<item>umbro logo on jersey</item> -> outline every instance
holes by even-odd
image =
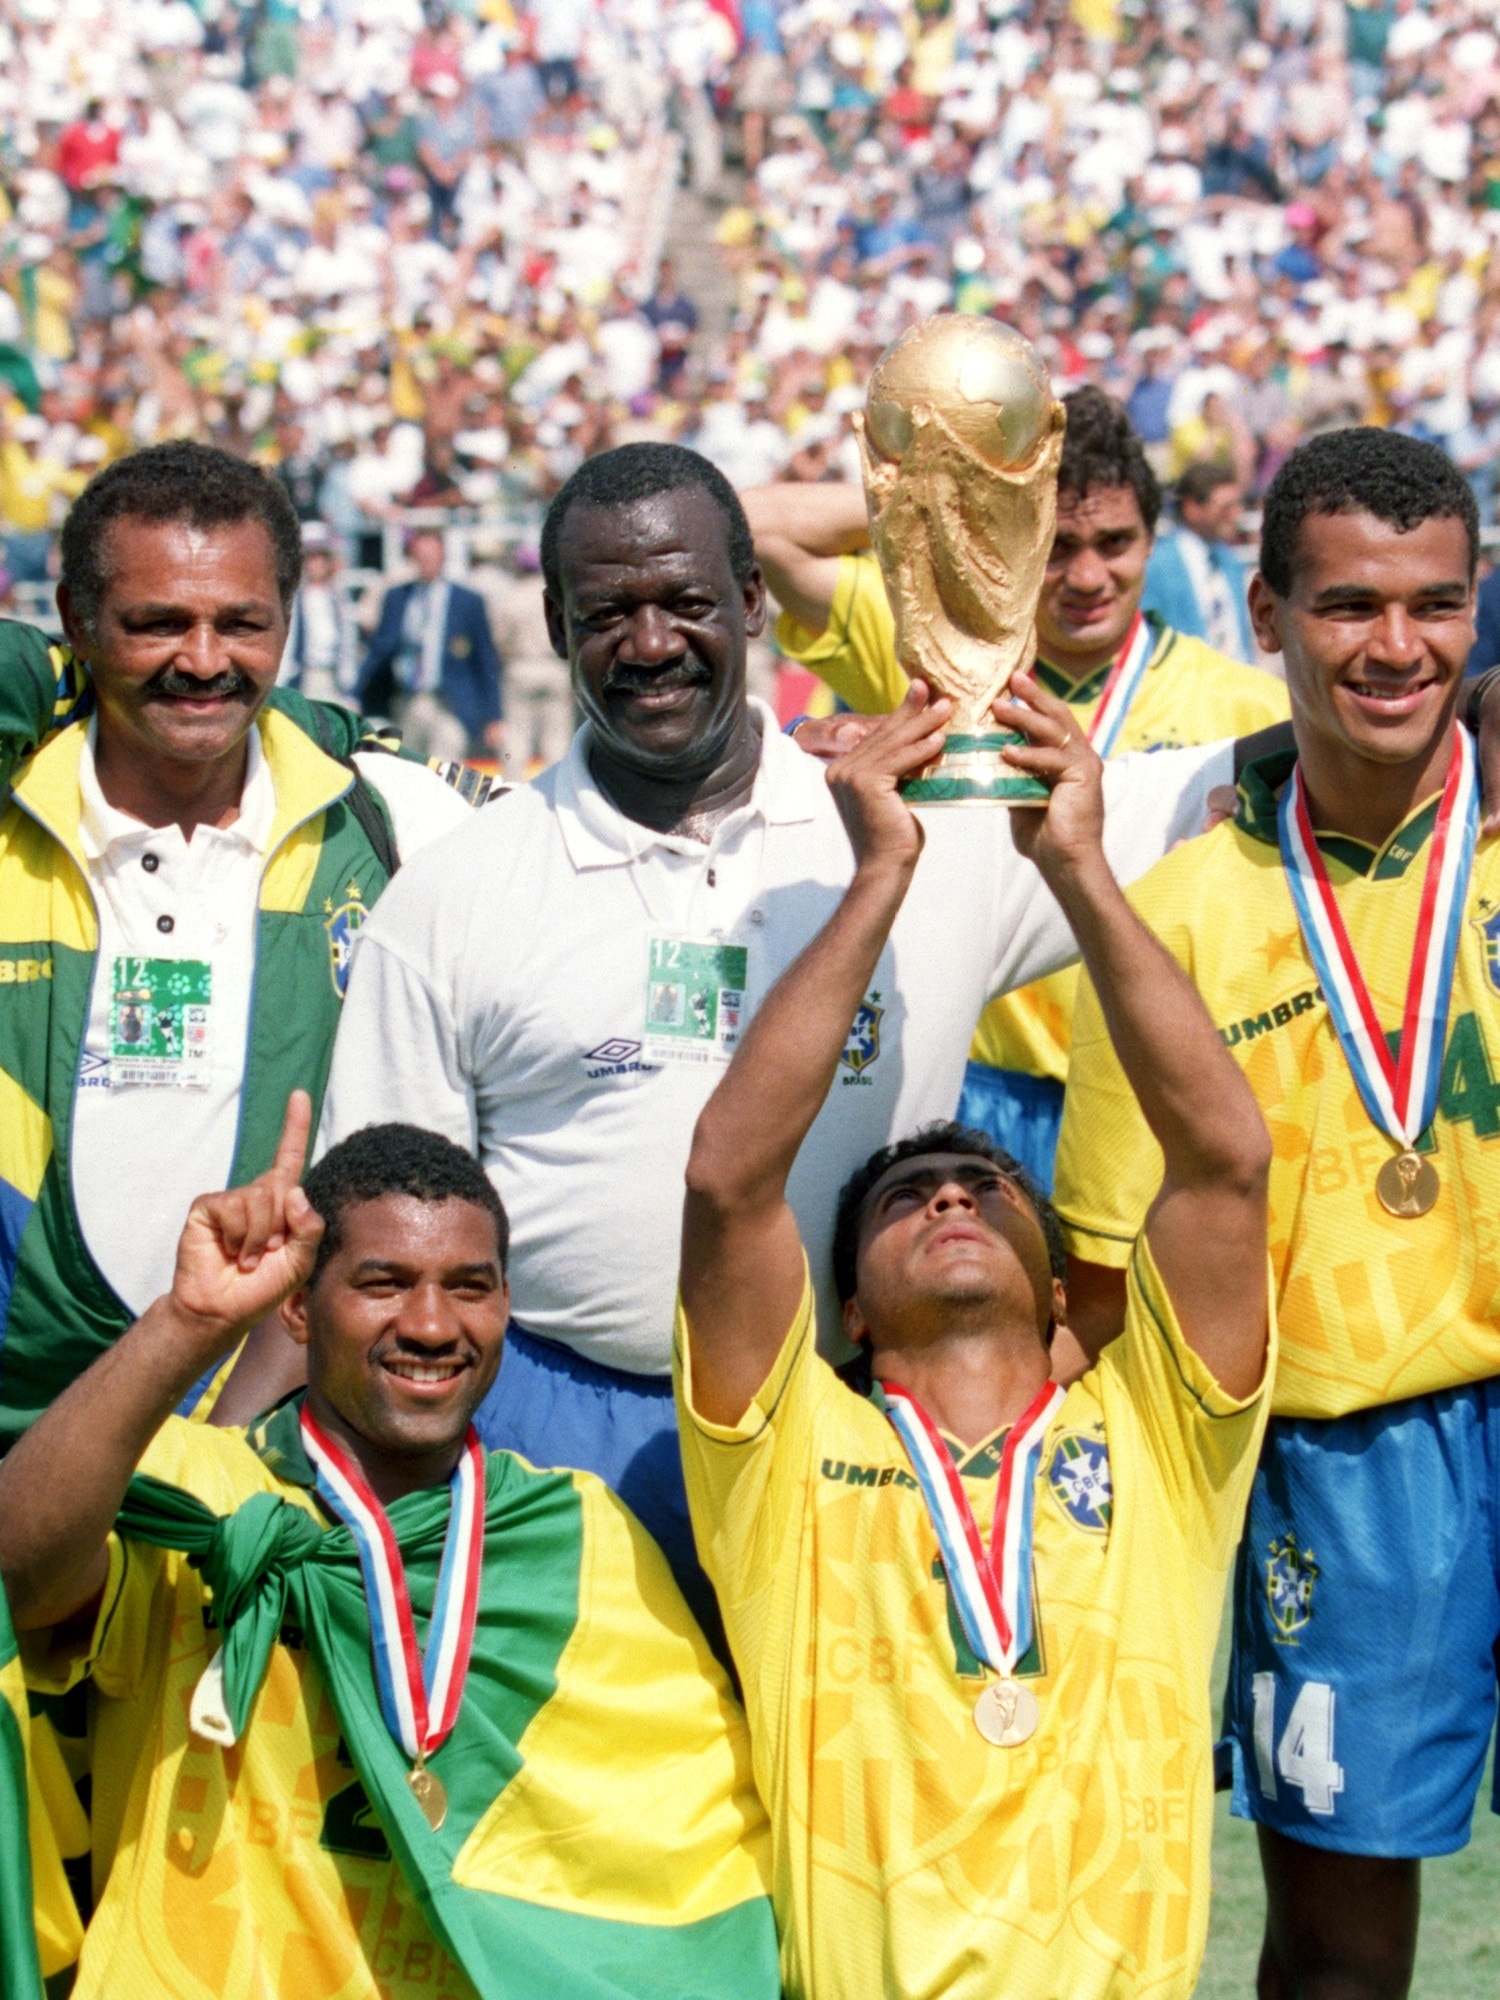
[[[1242,1041],[1247,1042],[1286,1025],[1294,1018],[1325,1003],[1321,986],[1315,986],[1253,1017],[1247,1017],[1218,1029],[1221,1039],[1231,1049]]]
[[[639,1040],[624,1038],[609,1038],[584,1054],[581,1059],[585,1067],[585,1077],[592,1079],[644,1071],[654,1071],[658,1065],[640,1060],[642,1044]]]
[[[889,1465],[882,1467],[864,1466],[826,1458],[821,1463],[822,1476],[832,1481],[861,1486],[880,1487],[892,1484],[915,1490],[918,1483],[912,1475],[900,1467]]]

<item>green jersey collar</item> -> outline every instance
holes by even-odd
[[[1377,847],[1343,834],[1318,831],[1315,835],[1320,852],[1358,876],[1378,880],[1401,878],[1431,837],[1442,798],[1440,792],[1422,803],[1398,827],[1382,846]],[[1250,838],[1275,846],[1279,844],[1277,811],[1279,796],[1291,776],[1297,757],[1296,749],[1276,751],[1246,764],[1239,779],[1235,824]]]
[[[1043,687],[1073,707],[1086,707],[1100,695],[1115,663],[1114,657],[1076,682],[1062,670],[1039,658],[1035,661],[1032,671]],[[1170,635],[1157,614],[1148,611],[1143,616],[1156,641],[1148,666],[1153,668],[1160,664],[1168,649],[1162,643]]]

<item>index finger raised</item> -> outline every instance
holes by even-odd
[[[281,1135],[270,1172],[277,1179],[294,1185],[300,1180],[306,1159],[311,1129],[312,1108],[309,1093],[297,1088],[289,1096]]]

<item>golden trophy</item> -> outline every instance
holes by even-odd
[[[1024,740],[995,726],[990,705],[1036,657],[1035,611],[1054,534],[1057,474],[1066,417],[1038,355],[1020,333],[984,316],[943,314],[912,327],[885,351],[871,376],[864,413],[855,417],[874,547],[895,617],[897,657],[906,672],[955,704],[942,757],[901,789],[912,803],[999,801],[1012,804],[1045,801],[1047,787],[1002,761],[1001,751]]]

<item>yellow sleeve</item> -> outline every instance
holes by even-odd
[[[674,1343],[674,1370],[683,1471],[699,1557],[714,1586],[735,1636],[738,1666],[747,1677],[754,1670],[772,1613],[772,1592],[784,1581],[802,1511],[819,1407],[831,1389],[845,1394],[830,1366],[817,1355],[814,1301],[810,1278],[805,1275],[802,1298],[775,1363],[743,1418],[734,1426],[715,1425],[695,1410],[685,1313],[679,1300]],[[738,1657],[742,1643],[753,1657]]]
[[[878,562],[872,553],[841,556],[827,626],[817,634],[784,611],[776,624],[776,640],[782,651],[815,673],[854,711],[865,714],[884,714],[899,706],[907,691],[908,678],[896,661],[895,624]]]
[[[1084,1262],[1124,1269],[1164,1176],[1164,1160],[1116,1056],[1092,982],[1085,972],[1080,978],[1073,1020],[1067,1084],[1056,1162],[1054,1202],[1070,1252]]]
[[[163,1549],[124,1540],[112,1533],[108,1545],[108,1574],[91,1627],[41,1629],[19,1635],[27,1686],[36,1693],[56,1695],[65,1693],[85,1679],[91,1679],[110,1697],[129,1701],[136,1696],[147,1657],[159,1586],[169,1562],[174,1568],[181,1560]]]
[[[1243,1400],[1229,1395],[1185,1339],[1144,1233],[1135,1245],[1129,1268],[1125,1326],[1122,1335],[1105,1349],[1098,1365],[1099,1391],[1112,1444],[1122,1428],[1113,1412],[1128,1408],[1128,1427],[1151,1461],[1174,1518],[1184,1527],[1187,1545],[1210,1569],[1227,1569],[1237,1546],[1269,1409],[1277,1343],[1274,1291],[1268,1259],[1264,1270],[1271,1329],[1260,1384]]]

